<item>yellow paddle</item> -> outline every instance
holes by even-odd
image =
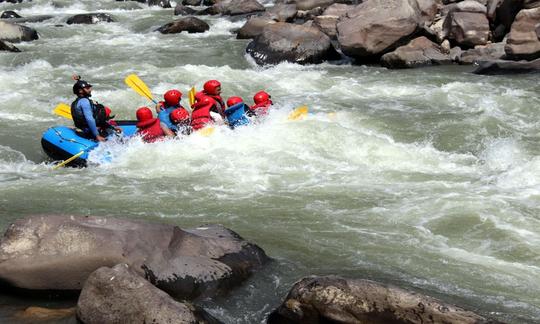
[[[124,80],[126,84],[134,90],[140,95],[145,97],[149,99],[156,104],[158,104],[158,102],[154,100],[154,99],[149,89],[145,83],[135,74],[130,74]]]
[[[52,111],[56,114],[62,117],[64,117],[68,119],[72,119],[71,111],[71,107],[68,105],[64,103],[61,103],[56,106],[56,108]]]
[[[189,90],[188,94],[189,98],[189,103],[191,107],[195,102],[195,95],[196,91],[194,87],[193,87]]]
[[[84,150],[76,154],[62,162],[58,164],[53,167],[53,170],[55,170],[66,165],[83,154],[86,150]]]
[[[306,117],[308,113],[308,108],[306,105],[298,107],[289,114],[287,119],[290,120],[300,120]]]

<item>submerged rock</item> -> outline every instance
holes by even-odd
[[[526,60],[519,61],[497,60],[487,61],[483,61],[478,63],[478,67],[472,72],[476,74],[489,75],[518,74],[529,73],[540,73],[540,58],[533,61],[524,61]]]
[[[204,21],[195,17],[184,17],[176,20],[161,27],[156,30],[163,34],[171,34],[180,33],[186,31],[189,33],[202,33],[210,29],[209,25]]]
[[[80,290],[90,273],[103,266],[113,266],[120,263],[126,263],[156,286],[174,296],[181,298],[191,298],[210,296],[228,291],[232,286],[238,285],[269,259],[260,248],[245,241],[235,233],[219,225],[215,225],[186,230],[171,225],[147,223],[132,220],[89,216],[85,217],[50,215],[52,216],[34,216],[19,220],[9,226],[0,243],[0,280],[15,287],[33,290]]]
[[[115,22],[115,19],[110,15],[106,13],[89,13],[87,14],[80,14],[73,16],[69,18],[68,19],[66,23],[69,24],[96,24],[100,22]]]
[[[8,10],[9,11],[4,11],[0,17],[0,19],[17,18],[21,18],[21,16],[14,11]]]
[[[263,32],[248,44],[246,52],[250,54],[258,64],[276,64],[286,61],[301,64],[320,63],[326,60],[338,59],[339,55],[334,48],[330,41],[330,38],[315,27],[308,27],[286,23],[275,23],[264,27]]]
[[[0,21],[0,40],[11,42],[31,41],[39,38],[37,31],[35,29],[13,23],[2,21]]]
[[[20,49],[19,49],[12,44],[11,43],[0,40],[0,51],[18,52],[21,52]]]
[[[361,323],[423,323],[453,323],[457,324],[488,323],[495,323],[476,314],[453,305],[442,302],[434,298],[368,280],[354,279],[346,279],[335,276],[328,276],[324,277],[305,277],[295,284],[282,304],[269,315],[267,323],[272,324],[285,323],[290,324],[311,323],[309,324],[330,323],[354,324]]]
[[[118,264],[112,268],[102,267],[92,273],[86,282],[81,292],[77,306],[77,316],[84,324],[119,323],[174,323],[183,324],[188,323],[211,324],[220,322],[200,308],[188,303],[177,302],[164,292],[154,287],[126,264]]]
[[[505,42],[489,44],[485,46],[477,46],[473,49],[465,50],[460,56],[458,60],[460,64],[472,64],[476,62],[482,61],[495,60],[502,59],[505,55]]]

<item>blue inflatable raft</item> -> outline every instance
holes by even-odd
[[[98,146],[98,143],[94,140],[83,137],[83,134],[78,130],[76,128],[64,126],[54,126],[45,131],[42,137],[41,142],[44,151],[52,160],[65,160],[83,151],[84,153],[69,163],[68,166],[86,166],[89,153],[91,150]],[[124,137],[128,137],[134,135],[138,129],[135,127],[136,121],[117,121],[118,127],[122,128]]]

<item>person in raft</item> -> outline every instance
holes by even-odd
[[[176,129],[172,131],[177,134],[188,135],[192,132],[190,116],[186,109],[182,108],[177,108],[170,113],[169,118]]]
[[[136,112],[137,121],[138,121],[136,125],[137,129],[137,134],[142,136],[143,141],[150,143],[154,142],[166,136],[174,136],[174,133],[167,127],[162,124],[158,118],[154,118],[151,110],[147,107],[140,107]]]
[[[195,131],[205,127],[206,125],[215,123],[220,117],[224,121],[226,117],[224,112],[225,108],[225,105],[220,95],[221,93],[221,85],[219,81],[215,80],[209,80],[204,85],[203,90],[195,94],[195,102],[192,106],[191,126]],[[212,114],[216,114],[213,117]]]
[[[237,96],[233,96],[228,98],[226,103],[228,108],[225,111],[227,118],[229,126],[234,129],[234,128],[242,125],[246,125],[250,123],[250,120],[246,116],[250,110],[249,106],[245,104],[242,98]]]
[[[172,112],[177,109],[184,110],[189,117],[189,114],[180,103],[182,94],[179,90],[172,89],[174,90],[168,90],[164,95],[164,101],[160,101],[156,106],[156,110],[159,119],[161,123],[175,133],[178,133],[177,125],[172,121],[170,117]]]
[[[78,97],[71,103],[71,113],[75,127],[83,131],[83,136],[94,139],[97,141],[105,141],[107,136],[113,133],[114,131],[121,132],[120,128],[114,126],[107,122],[106,111],[104,106],[90,99],[92,92],[92,85],[82,79],[79,75],[74,75],[73,78],[76,82],[73,86],[73,93]]]
[[[254,102],[254,105],[250,107],[249,112],[247,113],[249,117],[256,116],[263,116],[267,114],[270,107],[273,103],[271,100],[271,96],[266,92],[264,91],[260,91],[255,94],[253,98]]]

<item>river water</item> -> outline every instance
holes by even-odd
[[[0,53],[0,230],[18,218],[39,213],[115,216],[165,222],[187,228],[207,223],[221,223],[263,248],[275,261],[227,297],[201,303],[209,312],[227,323],[259,323],[281,301],[294,282],[304,276],[332,274],[377,280],[437,297],[490,317],[512,323],[540,323],[540,150],[538,145],[540,126],[540,76],[479,76],[471,74],[472,67],[454,66],[392,71],[377,67],[326,64],[311,66],[287,64],[261,68],[244,55],[246,40],[236,40],[233,31],[245,22],[205,16],[211,30],[202,34],[161,35],[153,30],[173,19],[172,9],[151,8],[134,2],[96,1],[36,1],[19,4],[0,4],[0,11],[15,10],[23,16],[50,14],[56,18],[27,25],[39,30],[40,40],[17,44],[23,53]],[[206,79],[221,80],[224,97],[239,95],[247,99],[262,88],[271,93],[275,104],[269,117],[260,124],[235,130],[220,129],[211,137],[194,136],[150,145],[134,139],[125,144],[107,143],[105,149],[113,154],[112,162],[81,169],[68,168],[54,171],[40,147],[40,136],[49,126],[71,123],[51,112],[58,103],[73,101],[71,75],[76,72],[94,85],[93,98],[111,107],[117,119],[133,119],[136,108],[150,103],[122,83],[127,74],[137,73],[157,96],[174,87],[185,93],[192,85],[200,89]],[[73,14],[98,11],[112,14],[119,22],[93,25],[64,25],[67,18]],[[303,103],[308,105],[311,113],[305,121],[287,122],[287,112]],[[25,304],[2,295],[0,305]],[[5,321],[13,306],[0,306]]]

